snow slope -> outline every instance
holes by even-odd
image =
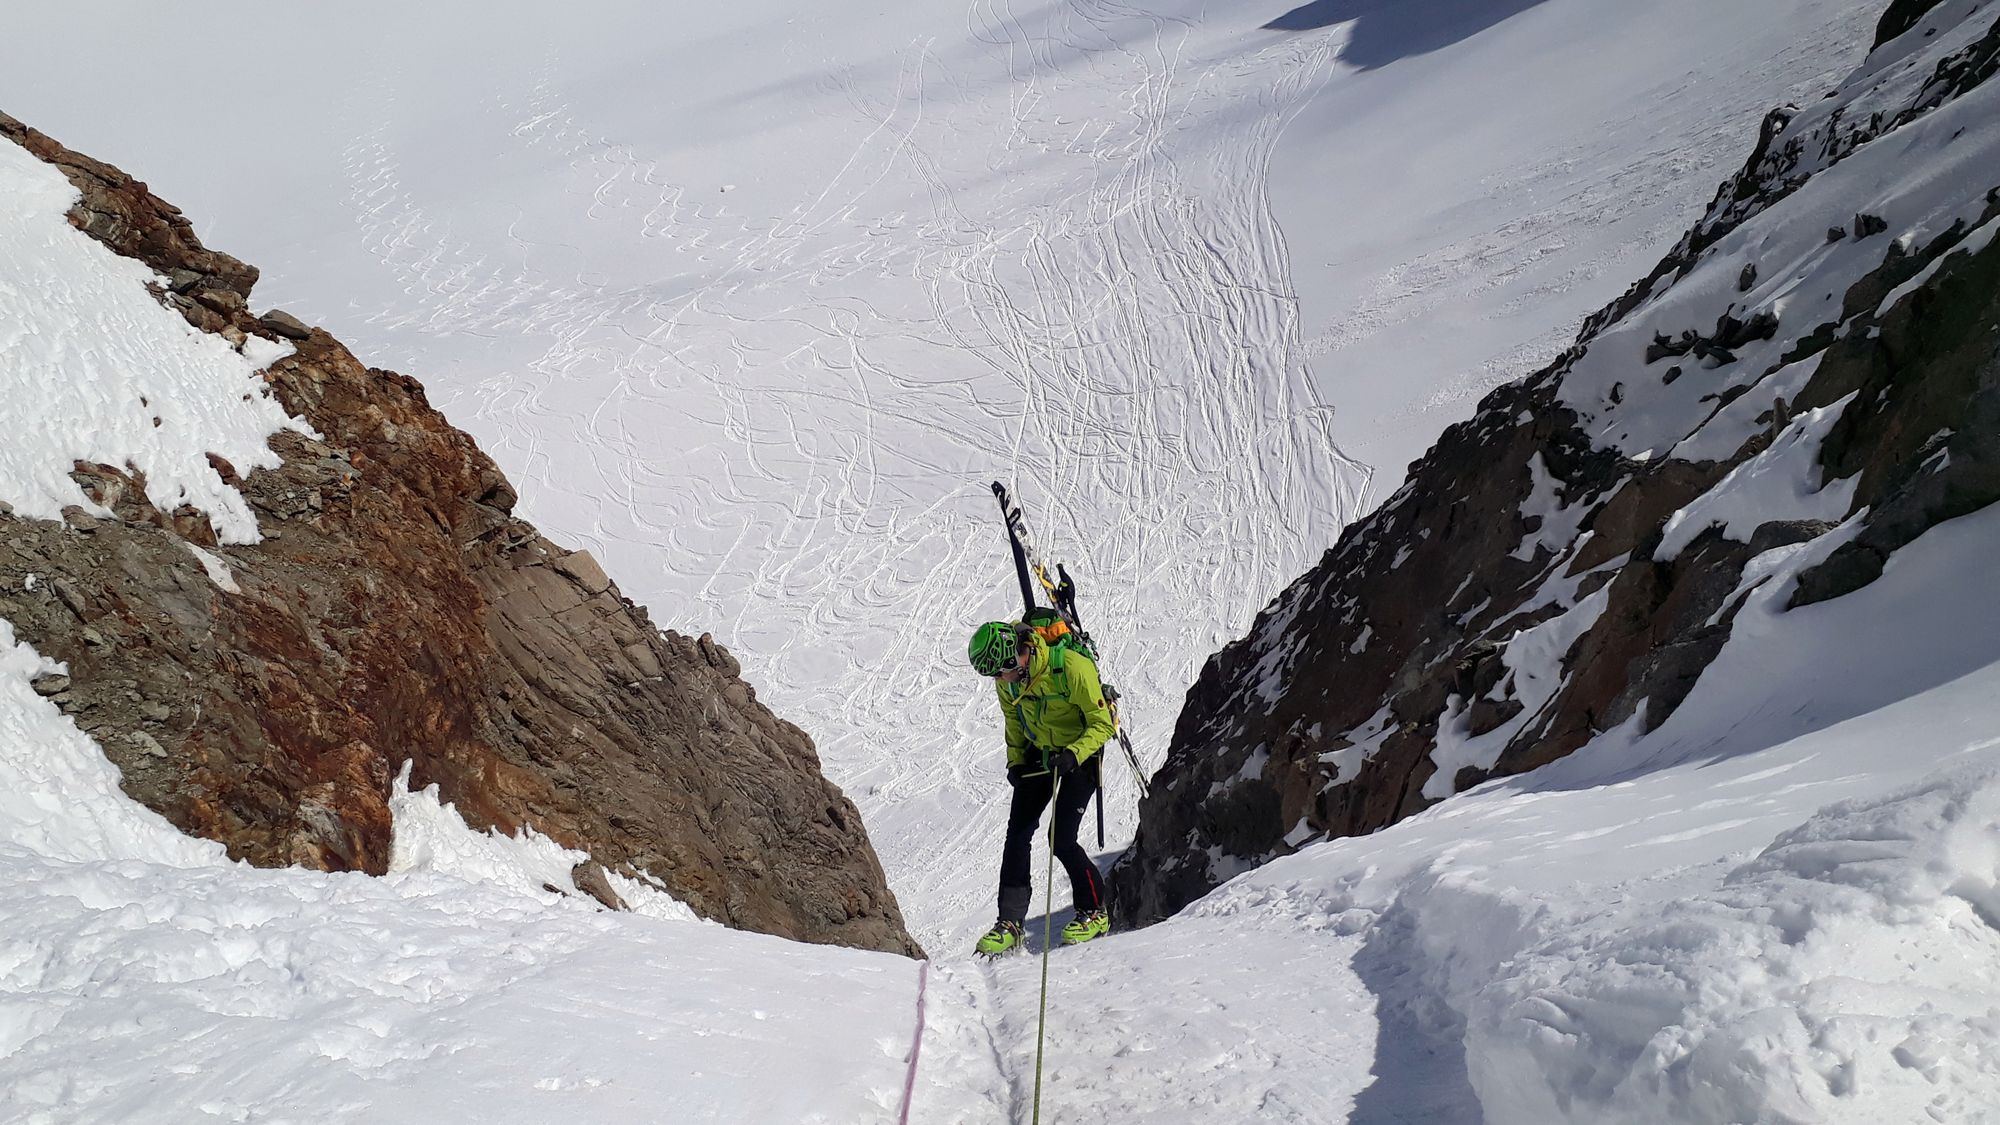
[[[1871,588],[1737,633],[1718,662],[1729,675],[1706,676],[1670,723],[1641,740],[1609,736],[1549,769],[1491,784],[1374,836],[1319,845],[1239,878],[1174,921],[1053,955],[1043,1110],[1051,1120],[1434,1121],[1999,1121],[2000,901],[2000,596],[1977,581],[2000,546],[2000,508],[1937,527],[1899,554]],[[498,884],[569,862],[536,860],[547,844],[475,837],[426,795],[398,796],[397,834],[461,859],[380,879],[234,867],[117,795],[100,754],[26,684],[43,662],[0,634],[0,793],[44,795],[38,822],[8,814],[0,861],[14,908],[0,981],[0,1105],[13,1120],[618,1121],[897,1121],[917,1017],[918,968],[891,956],[803,946],[696,923],[593,911],[576,899]],[[948,960],[930,974],[910,1121],[1024,1120],[1033,1092],[1037,962],[1019,957],[994,965]]]
[[[1610,0],[1403,0],[1319,0],[1302,6],[1297,22],[1338,21],[1347,40],[1332,79],[1289,128],[1271,169],[1272,207],[1287,237],[1299,299],[1303,350],[1321,395],[1339,410],[1333,433],[1342,450],[1379,470],[1377,497],[1386,496],[1445,426],[1470,416],[1484,392],[1542,367],[1573,340],[1579,319],[1613,300],[1699,217],[1713,184],[1740,166],[1759,118],[1776,103],[1814,101],[1858,60],[1884,4],[1841,0]]]
[[[1375,835],[1317,845],[1239,878],[1168,923],[1053,955],[1043,1110],[1051,1120],[1634,1122],[2000,1120],[2000,605],[1989,574],[2000,542],[1999,505],[1937,526],[1892,556],[1878,581],[1844,597],[1781,613],[1798,573],[1840,540],[1840,532],[1761,555],[1731,638],[1670,720],[1645,736],[1621,727],[1542,771],[1490,783]],[[0,1116],[25,1122],[574,1120],[895,1121],[1022,1120],[1033,1096],[1038,964],[947,960],[927,972],[898,957],[792,944],[693,922],[669,900],[617,915],[559,891],[574,858],[544,839],[474,835],[430,793],[396,793],[397,870],[385,879],[246,869],[123,798],[104,756],[32,684],[56,669],[0,627],[0,880],[10,906],[0,957]],[[241,402],[245,357],[185,358],[166,331],[125,370],[85,368],[115,418],[157,369],[185,375],[184,394]],[[10,221],[65,246],[59,196],[25,191]],[[1738,483],[1781,507],[1792,492]]]
[[[214,452],[246,472],[280,463],[266,443],[279,429],[311,430],[288,415],[253,376],[291,349],[260,338],[234,348],[221,337],[198,332],[146,292],[154,271],[109,250],[67,224],[66,214],[79,195],[61,173],[10,142],[0,142],[0,194],[10,205],[0,232],[0,367],[8,384],[0,403],[0,498],[25,518],[56,519],[67,505],[108,516],[68,475],[75,460],[130,466],[145,476],[148,498],[163,512],[189,504],[208,516],[223,543],[253,543],[260,538],[254,516],[238,490],[224,482],[205,455]]]
[[[580,897],[543,891],[545,880],[565,885],[575,857],[543,839],[507,840],[472,833],[432,792],[396,795],[397,870],[385,878],[254,869],[226,861],[219,846],[191,840],[122,795],[103,754],[27,682],[44,664],[0,622],[0,876],[8,892],[8,932],[0,951],[0,1119],[25,1123],[256,1121],[690,1121],[847,1122],[883,1120],[902,1096],[918,966],[897,957],[798,944],[701,923],[657,891],[633,914],[604,912]],[[782,1055],[786,1080],[770,1082],[769,1067]]]
[[[1524,370],[1686,222],[1765,106],[1857,54],[1862,0],[1724,0],[1250,4],[877,5],[863,12],[755,3],[682,11],[624,0],[574,12],[517,2],[284,8],[227,0],[193,8],[88,0],[20,11],[0,49],[0,101],[69,144],[125,165],[198,218],[207,240],[264,267],[263,296],[335,331],[371,361],[413,372],[515,477],[529,519],[595,554],[663,624],[718,634],[774,708],[812,731],[831,775],[855,797],[918,937],[955,947],[987,922],[1000,818],[994,716],[961,667],[961,640],[978,620],[1014,611],[987,480],[1009,478],[1050,548],[1072,560],[1150,765],[1199,662],[1310,562],[1478,388]],[[212,122],[157,94],[159,58],[212,58],[220,47],[236,99]],[[1132,799],[1115,787],[1111,839],[1130,833]]]

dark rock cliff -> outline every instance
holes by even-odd
[[[1994,160],[1992,75],[2000,63],[2000,5],[1897,2],[1867,63],[1821,104],[1772,113],[1744,170],[1722,187],[1706,215],[1643,282],[1585,323],[1577,344],[1548,368],[1486,397],[1473,419],[1449,429],[1392,496],[1262,612],[1250,634],[1210,659],[1190,693],[1131,847],[1112,874],[1115,906],[1127,925],[1165,917],[1235,874],[1317,840],[1373,832],[1486,779],[1536,769],[1618,726],[1652,731],[1673,714],[1725,642],[1756,574],[1745,567],[1774,548],[1815,543],[1825,558],[1798,575],[1791,605],[1842,596],[1875,580],[1889,555],[1934,524],[2000,500],[2000,158]],[[1758,473],[1793,473],[1807,498],[1758,508],[1751,519],[1715,498],[1756,496],[1747,482]],[[1830,197],[1862,211],[1828,212]]]
[[[258,271],[199,245],[186,218],[129,177],[0,115],[0,135],[62,171],[82,195],[71,224],[162,275],[158,296],[202,332],[287,339],[297,349],[265,375],[273,395],[320,436],[281,433],[272,443],[283,465],[243,475],[216,461],[258,516],[263,543],[224,547],[196,510],[158,511],[127,469],[78,462],[72,476],[115,520],[70,509],[64,522],[22,519],[0,508],[0,613],[24,640],[71,671],[37,682],[123,770],[126,791],[179,826],[254,864],[382,873],[389,862],[391,777],[408,761],[414,788],[434,783],[474,827],[533,828],[593,857],[575,873],[576,890],[619,905],[597,865],[659,884],[704,915],[731,925],[811,941],[917,954],[853,804],[822,776],[811,739],[761,705],[721,645],[658,630],[585,553],[564,550],[509,513],[516,497],[493,462],[431,408],[415,379],[362,365],[334,338],[278,312],[256,318],[246,302]],[[187,544],[224,558],[241,593],[220,590]]]

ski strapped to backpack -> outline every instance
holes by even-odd
[[[1095,643],[1083,627],[1075,605],[1076,585],[1064,567],[1057,563],[1054,579],[1029,533],[1024,514],[1002,483],[995,481],[991,487],[1002,509],[1024,601],[1024,624],[1034,629],[1055,652],[1063,646],[1074,647],[1096,662],[1097,654]],[[1149,794],[1148,782],[1121,722],[1118,691],[1109,682],[1102,682],[1104,697],[1112,717],[1117,741],[1130,768],[1142,800]],[[1037,605],[1034,586],[1038,582],[1054,609]],[[1102,786],[1098,795],[1099,846],[1103,844]]]

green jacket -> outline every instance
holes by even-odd
[[[1026,677],[1014,683],[996,679],[996,689],[1005,719],[1007,763],[1010,767],[1026,763],[1042,768],[1044,760],[1030,761],[1030,746],[1046,750],[1069,749],[1079,762],[1086,761],[1115,734],[1115,724],[1109,707],[1104,700],[1098,671],[1093,661],[1080,651],[1066,648],[1053,655],[1048,645],[1037,636]]]

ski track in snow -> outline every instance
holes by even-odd
[[[966,867],[989,864],[999,827],[997,715],[962,665],[961,636],[980,620],[1018,612],[986,481],[1010,480],[1054,555],[1071,563],[1149,768],[1157,763],[1178,697],[1205,655],[1240,630],[1275,585],[1310,561],[1364,501],[1369,471],[1337,453],[1302,366],[1283,239],[1264,204],[1261,172],[1283,123],[1331,61],[1328,37],[1289,39],[1219,61],[1194,60],[1190,25],[1114,4],[1076,3],[1026,14],[1009,4],[976,4],[966,18],[971,60],[943,59],[928,41],[905,47],[891,91],[827,78],[817,110],[871,122],[863,143],[789,215],[760,220],[691,200],[666,167],[597,131],[546,66],[525,94],[501,88],[480,99],[486,131],[507,139],[502,165],[547,161],[591,239],[658,245],[658,259],[694,276],[629,286],[592,275],[589,252],[528,233],[577,219],[524,213],[439,217],[404,172],[424,155],[396,139],[397,85],[381,73],[358,84],[345,163],[352,222],[399,292],[366,320],[519,481],[525,513],[556,535],[589,546],[663,625],[717,633],[781,715],[810,716],[828,773],[861,803],[898,896],[922,940],[959,942],[985,921],[987,886]],[[539,357],[473,378],[453,358],[462,338],[535,340]],[[1110,836],[1128,836],[1134,807],[1121,774],[1110,805]],[[1218,139],[1204,119],[1227,111],[1245,121]],[[1184,618],[1147,613],[1159,606],[1191,607]]]
[[[1345,412],[1335,437],[1393,478],[1487,392],[1547,364],[1574,340],[1577,322],[1645,273],[1696,217],[1718,181],[1739,167],[1760,116],[1780,102],[1812,103],[1856,61],[1882,5],[1840,0],[1777,0],[1753,6],[1714,0],[1678,0],[1672,4],[1542,3],[1467,43],[1449,62],[1422,59],[1332,88],[1300,124],[1315,144],[1288,146],[1279,159],[1277,213],[1296,233],[1305,353],[1324,392]],[[1396,159],[1379,183],[1345,170],[1353,145],[1381,147],[1384,135],[1408,140],[1404,149],[1375,152],[1375,159]],[[1541,19],[1599,47],[1566,55],[1559,67],[1534,66],[1550,33],[1528,27]],[[1702,52],[1632,50],[1635,43],[1715,38]],[[1568,102],[1554,112],[1548,73],[1574,73]],[[1466,19],[1468,6],[1437,3],[1437,20]],[[1482,113],[1463,111],[1470,86],[1491,102]],[[1323,221],[1349,207],[1350,227]],[[1396,232],[1373,230],[1386,215],[1396,216]]]
[[[1717,155],[1743,146],[1701,98],[1669,98],[1549,157],[1509,154],[1492,181],[1412,201],[1405,227],[1443,206],[1456,217],[1439,247],[1401,227],[1353,234],[1398,248],[1330,335],[1303,336],[1287,245],[1267,198],[1278,135],[1300,114],[1377,96],[1396,68],[1359,78],[1340,62],[1353,22],[1285,36],[1255,29],[1273,14],[1079,0],[1040,7],[980,0],[958,10],[893,5],[865,21],[777,9],[703,21],[690,39],[644,4],[609,4],[601,28],[509,6],[472,22],[508,29],[475,52],[437,50],[472,25],[444,5],[404,14],[397,33],[353,41],[327,98],[285,95],[281,139],[326,137],[278,154],[305,169],[279,209],[252,186],[176,200],[214,223],[247,212],[258,232],[240,250],[267,270],[260,296],[329,326],[372,362],[411,371],[517,482],[525,514],[558,540],[589,548],[661,625],[718,636],[776,712],[808,726],[829,775],[855,798],[914,931],[928,946],[964,946],[986,922],[1002,817],[997,715],[963,661],[963,639],[978,621],[1019,612],[988,480],[1009,481],[1052,557],[1071,563],[1145,766],[1158,764],[1188,682],[1370,499],[1370,469],[1342,455],[1333,438],[1422,428],[1352,385],[1371,346],[1415,349],[1380,385],[1439,379],[1445,399],[1483,389],[1497,368],[1444,362],[1412,327],[1453,308],[1536,323],[1479,353],[1519,375],[1594,277],[1552,268],[1565,229],[1588,246],[1682,187],[1695,206]],[[176,178],[228,160],[106,147],[175,196]],[[1338,183],[1369,183],[1339,132],[1295,138],[1285,151],[1327,153]],[[342,46],[354,33],[334,18],[299,11],[270,34]],[[1114,768],[1107,810],[1112,848],[1131,834],[1131,782]],[[1315,390],[1310,357],[1341,363],[1342,432]],[[1530,195],[1536,203],[1498,223],[1489,197]],[[1619,141],[1637,123],[1699,143]],[[92,127],[51,114],[46,125],[88,147]],[[314,55],[283,74],[284,89],[313,88]],[[229,23],[257,73],[256,29]],[[1578,270],[1617,270],[1623,258],[1587,252]],[[1825,52],[1826,28],[1815,26],[1799,52]],[[1329,263],[1301,262],[1315,286]],[[1460,57],[1491,66],[1492,46]]]

